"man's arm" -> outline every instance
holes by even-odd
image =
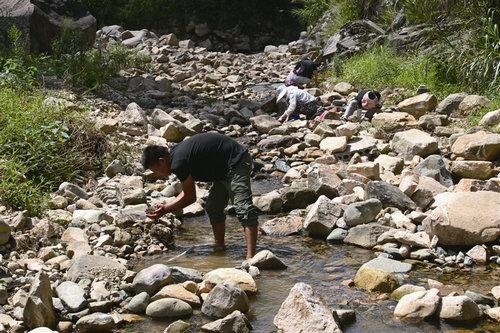
[[[152,219],[157,219],[166,214],[169,213],[178,211],[190,205],[196,201],[196,191],[194,182],[191,176],[188,176],[182,183],[182,192],[176,197],[174,201],[168,204],[161,204],[157,206],[155,211],[146,215]]]
[[[293,94],[289,99],[289,105],[287,109],[282,115],[279,119],[279,121],[283,122],[284,121],[288,121],[289,117],[292,115],[296,108],[297,104],[297,99],[296,94]]]

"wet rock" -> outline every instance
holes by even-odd
[[[161,264],[156,264],[142,270],[138,272],[134,279],[132,283],[132,287],[137,294],[144,291],[148,293],[149,295],[153,295],[159,291],[162,287],[168,284],[172,281],[172,270],[165,265]]]
[[[354,281],[356,287],[369,291],[385,292],[389,293],[396,289],[399,285],[398,280],[393,273],[383,271],[378,269],[372,268],[365,268],[362,266],[357,272]]]
[[[500,286],[496,286],[491,289],[491,293],[496,300],[498,301],[496,302],[500,301]]]
[[[273,321],[276,327],[286,333],[311,332],[330,332],[341,332],[339,325],[335,320],[331,310],[324,302],[314,291],[311,286],[303,283],[297,283],[291,290],[287,298],[283,303]]]
[[[368,199],[368,200],[356,203],[349,205],[345,211],[343,217],[345,222],[348,227],[352,227],[358,225],[368,223],[374,220],[382,208],[382,203],[377,199]]]
[[[495,298],[491,296],[482,295],[482,294],[467,290],[463,295],[468,297],[477,304],[481,304],[486,305],[493,307],[495,306],[496,302]]]
[[[79,332],[86,333],[110,332],[115,326],[115,322],[110,314],[101,313],[97,312],[98,313],[93,313],[89,315],[84,316],[77,321],[75,325],[75,329]]]
[[[73,282],[69,281],[65,281],[59,285],[56,289],[56,293],[59,298],[63,303],[66,309],[71,312],[77,312],[85,307],[86,303],[85,292],[81,286]]]
[[[8,243],[9,240],[11,235],[11,228],[4,220],[0,219],[0,245],[4,245],[4,244]]]
[[[450,245],[472,245],[481,244],[494,241],[500,236],[500,220],[498,217],[498,208],[500,204],[500,193],[492,192],[480,191],[478,192],[444,193],[436,198],[441,196],[442,200],[426,219],[423,222],[425,230],[430,236],[436,235],[439,239],[439,244]]]
[[[455,93],[448,96],[438,104],[436,108],[436,112],[440,114],[450,115],[456,111],[457,111],[460,104],[467,95],[466,93]]]
[[[278,269],[278,270],[287,268],[287,266],[269,250],[264,250],[257,252],[254,257],[248,260],[248,264],[252,266],[256,266],[258,268],[262,270],[273,270]]]
[[[455,140],[451,147],[451,151],[457,156],[462,157],[467,160],[494,161],[500,159],[500,134],[489,133],[484,131],[480,131],[475,133],[462,135]]]
[[[172,318],[188,316],[192,314],[193,310],[189,304],[183,301],[177,299],[169,298],[165,298],[152,302],[147,306],[146,311],[146,315],[155,318]]]
[[[181,284],[175,284],[173,285],[169,285],[165,286],[152,297],[151,300],[154,301],[164,298],[173,298],[181,300],[193,306],[200,306],[201,304],[200,298],[195,294],[185,289],[185,287]]]
[[[203,279],[201,272],[198,271],[194,269],[175,266],[171,267],[170,266],[171,272],[172,282],[175,283],[182,283],[188,281],[201,282]]]
[[[430,155],[438,151],[438,144],[437,140],[425,132],[415,129],[411,129],[406,131],[396,133],[393,138],[391,142],[391,146],[394,151],[402,155],[405,159],[410,160],[416,155],[423,157]]]
[[[219,320],[206,324],[200,328],[202,332],[219,333],[231,332],[238,333],[247,333],[251,331],[252,327],[246,316],[239,311],[234,311],[234,312]]]
[[[372,181],[367,184],[365,192],[365,199],[369,199],[373,198],[377,199],[383,203],[384,207],[395,207],[403,211],[408,210],[416,210],[416,204],[398,188],[383,181]]]
[[[99,277],[108,279],[112,279],[124,276],[127,270],[124,265],[114,260],[101,256],[84,255],[74,259],[73,259],[70,267],[67,272],[68,280],[75,281],[82,279],[94,279]]]
[[[404,100],[398,104],[398,108],[401,112],[405,112],[410,114],[417,119],[425,114],[434,110],[437,105],[437,100],[435,96],[428,93],[424,93]]]
[[[481,312],[476,303],[473,302],[469,297],[465,296],[447,296],[442,298],[442,304],[439,312],[439,316],[442,320],[454,322],[469,322],[478,320],[481,316]]]
[[[355,245],[366,248],[373,248],[377,243],[378,237],[391,228],[375,223],[365,224],[359,225],[349,229],[348,233],[344,240],[344,243],[349,244]]]
[[[440,155],[430,155],[417,165],[414,170],[418,174],[432,178],[440,182],[444,186],[449,187],[453,185],[452,175],[446,167],[444,160]]]
[[[339,243],[343,242],[348,233],[348,231],[344,229],[338,228],[336,228],[329,234],[326,240],[329,242],[335,243]]]
[[[333,310],[333,312],[336,322],[340,323],[341,326],[344,327],[353,323],[356,321],[356,315],[354,310],[340,309],[335,309],[337,310]]]
[[[130,301],[127,307],[128,310],[135,313],[144,313],[146,309],[150,302],[150,297],[148,293],[146,292],[141,292],[133,297]]]
[[[233,282],[246,292],[249,294],[255,294],[257,291],[257,287],[255,282],[251,276],[247,272],[240,270],[232,268],[220,268],[211,271],[207,273],[204,277],[204,281],[206,281],[216,285],[223,282],[227,280]]]
[[[295,215],[289,215],[282,217],[277,217],[273,219],[267,221],[260,225],[260,229],[264,234],[272,236],[288,236],[300,233],[303,228],[303,218],[299,216]]]
[[[382,112],[384,113],[379,113],[375,114],[372,120],[372,125],[376,128],[382,129],[389,132],[398,130],[406,128],[413,126],[417,126],[417,122],[415,118],[411,115],[405,112],[396,112],[388,113]]]
[[[446,285],[438,281],[430,279],[428,279],[428,282],[429,288],[434,288],[439,290],[441,295],[444,296],[461,294],[465,293],[463,289],[457,286],[453,285]]]
[[[23,312],[23,319],[27,327],[31,329],[38,327],[55,327],[56,323],[56,317],[52,299],[52,291],[49,278],[46,273],[40,272],[35,277],[31,284],[26,303]]]
[[[489,179],[493,174],[493,163],[486,161],[453,161],[451,164],[450,170],[452,173],[454,175],[461,178],[465,178],[485,180]]]
[[[249,309],[249,302],[248,297],[242,289],[232,282],[225,281],[225,282],[220,283],[213,289],[209,293],[203,302],[202,313],[208,316],[222,318],[237,310],[243,312],[247,312]]]
[[[403,296],[417,292],[419,292],[426,291],[425,287],[417,286],[409,284],[406,284],[399,287],[391,293],[391,298],[392,298],[399,301]]]
[[[250,121],[253,127],[257,129],[260,133],[265,134],[269,133],[272,129],[281,126],[281,122],[280,122],[275,118],[271,116],[267,115],[261,115],[250,118]]]
[[[189,331],[192,327],[192,324],[185,322],[181,320],[178,320],[168,326],[163,333],[185,333]]]
[[[329,235],[335,225],[336,220],[340,217],[342,213],[342,209],[340,205],[332,203],[326,196],[320,196],[316,202],[311,208],[304,221],[304,228],[310,236],[317,237],[324,239]]]
[[[440,302],[439,290],[435,289],[431,289],[426,291],[419,291],[403,296],[399,301],[394,311],[395,316],[407,319],[420,320],[430,317],[435,313],[439,306]]]

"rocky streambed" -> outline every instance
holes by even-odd
[[[0,206],[1,279],[0,294],[0,331],[41,333],[46,332],[154,331],[176,332],[204,330],[210,332],[266,332],[396,332],[474,330],[480,332],[499,331],[500,198],[500,136],[496,131],[500,110],[490,112],[476,128],[465,127],[464,115],[489,105],[486,97],[459,93],[440,100],[423,86],[413,97],[403,98],[399,89],[384,90],[385,108],[370,122],[340,121],[340,114],[334,112],[322,121],[299,120],[283,124],[275,119],[279,111],[271,89],[276,82],[282,82],[296,60],[315,47],[303,38],[288,45],[268,46],[264,53],[248,55],[210,52],[189,40],[179,41],[174,34],[159,36],[147,31],[127,31],[117,26],[103,28],[98,34],[100,44],[121,43],[150,58],[148,71],[134,68],[122,72],[101,89],[98,96],[82,98],[62,93],[46,101],[64,107],[89,107],[97,128],[108,137],[110,143],[125,150],[127,159],[110,163],[102,175],[85,183],[62,183],[51,199],[51,208],[40,218]],[[244,244],[238,224],[231,220],[228,232],[229,248],[225,253],[212,253],[210,227],[203,217],[208,184],[197,184],[198,201],[175,216],[169,215],[155,223],[145,216],[146,207],[174,198],[181,190],[177,179],[156,179],[138,164],[140,149],[148,144],[172,144],[196,133],[219,131],[246,145],[254,159],[254,203],[262,212],[258,256],[242,266]],[[356,90],[347,82],[324,82],[308,89],[325,108],[343,107]]]

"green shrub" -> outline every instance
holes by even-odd
[[[312,25],[316,23],[325,13],[325,12],[329,10],[335,1],[333,0],[305,0],[302,8],[297,8],[292,10],[292,14],[298,17],[301,22],[306,25]]]
[[[79,109],[47,106],[43,103],[45,96],[41,93],[35,90],[29,93],[19,89],[0,88],[0,154],[0,158],[3,170],[0,174],[0,199],[15,208],[21,209],[27,209],[34,214],[38,214],[45,208],[44,204],[47,192],[54,190],[61,182],[70,180],[77,174],[86,170],[91,170],[101,167],[100,162],[101,149],[103,140],[93,129],[92,125],[86,120],[86,114]]]
[[[436,67],[432,60],[428,57],[423,55],[399,55],[385,46],[376,47],[343,61],[336,70],[331,70],[330,75],[346,81],[363,88],[369,88],[382,90],[385,88],[394,88],[398,87],[402,88],[415,89],[421,84],[426,84],[437,96],[443,96],[455,90],[461,90],[458,86],[441,82],[438,77]]]

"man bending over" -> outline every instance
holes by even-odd
[[[155,175],[163,177],[175,174],[182,183],[182,192],[170,203],[157,205],[152,213],[146,214],[150,218],[156,220],[165,214],[180,210],[196,201],[195,181],[208,182],[213,182],[206,203],[206,209],[212,228],[217,249],[225,249],[225,209],[230,198],[235,206],[237,216],[243,227],[246,241],[247,252],[246,259],[254,257],[257,238],[258,214],[257,208],[253,205],[250,176],[252,169],[252,158],[247,149],[229,137],[216,133],[205,133],[195,135],[176,145],[169,151],[167,147],[159,146],[148,146],[143,151],[141,162],[145,169],[150,169]]]

